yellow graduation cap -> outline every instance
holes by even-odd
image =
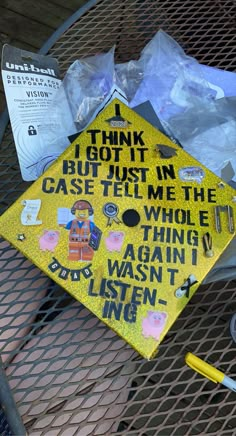
[[[31,187],[0,218],[1,234],[49,276],[123,338],[143,356],[149,358],[155,355],[159,344],[235,234],[235,191],[155,128],[118,100],[114,100]]]

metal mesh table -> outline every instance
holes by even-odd
[[[201,286],[173,327],[161,345],[158,356],[152,361],[144,361],[122,340],[85,309],[82,305],[75,301],[5,242],[1,240],[0,274],[1,282],[0,302],[1,320],[1,354],[5,370],[21,416],[29,435],[46,436],[127,435],[147,436],[160,435],[193,435],[201,434],[236,435],[236,409],[235,394],[221,386],[217,386],[196,374],[184,364],[184,357],[187,351],[191,351],[230,375],[236,377],[235,346],[230,336],[229,322],[236,309],[236,280]],[[70,21],[71,26],[60,35],[56,34],[41,51],[45,52],[51,46],[49,53],[58,58],[62,74],[76,58],[104,52],[116,44],[116,60],[121,62],[137,58],[141,50],[159,28],[164,29],[182,45],[186,52],[206,64],[232,70],[236,67],[235,3],[230,0],[145,0],[101,0],[91,2]],[[8,126],[0,148],[1,177],[0,192],[1,211],[5,210],[29,185],[21,179],[10,128]]]

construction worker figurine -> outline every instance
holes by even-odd
[[[69,237],[69,251],[68,260],[75,261],[81,260],[82,261],[92,261],[94,253],[93,249],[89,245],[89,241],[90,235],[95,225],[95,224],[88,218],[94,214],[92,206],[88,201],[84,200],[77,200],[74,204],[70,212],[75,215],[75,218],[66,225],[64,229],[70,230]]]

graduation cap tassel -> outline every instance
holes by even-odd
[[[214,255],[214,253],[212,249],[212,238],[209,232],[208,232],[203,235],[203,244],[206,257],[213,257]]]

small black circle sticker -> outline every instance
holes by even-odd
[[[122,218],[124,224],[129,227],[133,227],[137,225],[140,221],[140,216],[138,212],[134,209],[128,209],[123,213]]]

